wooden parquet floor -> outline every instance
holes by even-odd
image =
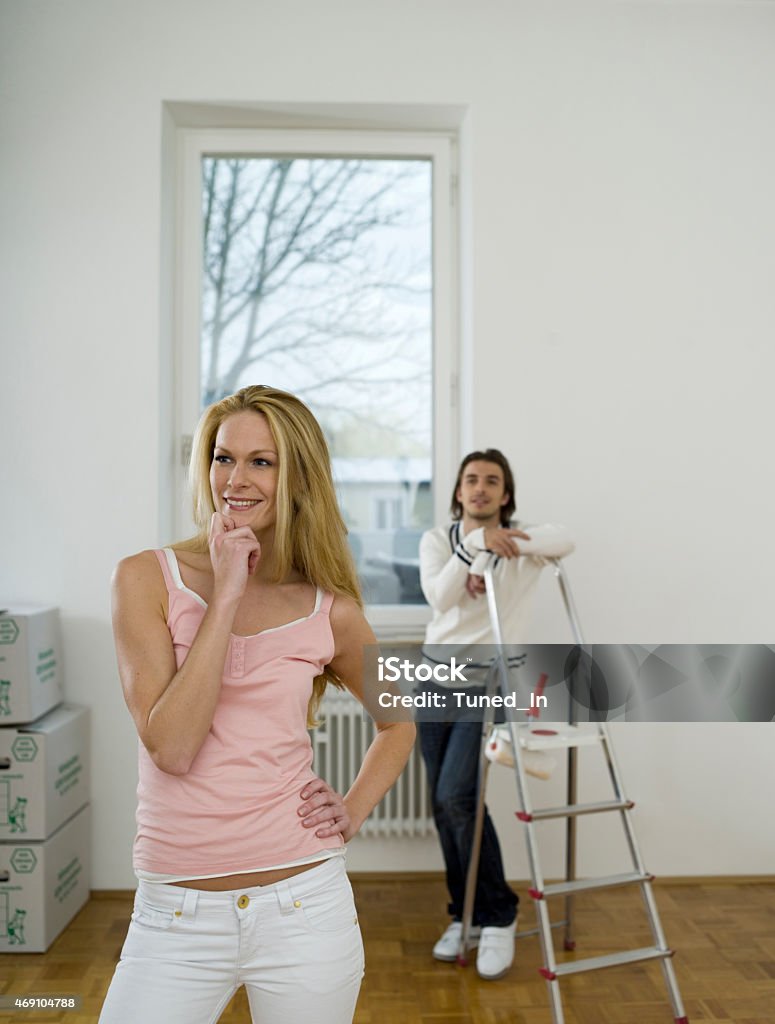
[[[482,982],[473,969],[434,962],[429,949],[445,925],[445,891],[440,877],[397,876],[389,879],[353,879],[366,948],[367,969],[354,1024],[552,1024],[545,983],[537,973],[541,958],[537,936],[518,940],[515,968],[500,982]],[[775,1024],[775,882],[715,882],[693,883],[658,883],[657,896],[667,939],[677,951],[674,961],[689,1021],[717,1024]],[[0,994],[80,994],[84,1000],[80,1011],[10,1011],[0,1017],[9,1024],[94,1024],[126,932],[131,905],[130,894],[97,894],[45,954],[0,954]],[[659,965],[642,964],[577,976],[561,982],[566,1024],[670,1024],[673,1018]],[[651,943],[639,892],[615,888],[577,899],[577,956],[586,957]],[[240,990],[221,1017],[221,1024],[250,1024],[247,1001]],[[520,928],[533,928],[534,916],[530,899],[523,899]],[[550,910],[561,910],[556,900]]]

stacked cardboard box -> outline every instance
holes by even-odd
[[[32,722],[62,701],[61,641],[57,608],[38,607],[17,605],[10,609],[0,610],[0,726]]]
[[[89,897],[89,717],[87,708],[62,703],[61,645],[57,609],[18,606],[0,613],[0,951],[41,952],[47,948]]]

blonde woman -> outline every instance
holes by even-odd
[[[362,612],[357,581],[332,483],[328,452],[320,427],[306,406],[291,394],[256,385],[218,402],[205,412],[194,439],[191,476],[198,535],[169,549],[144,552],[121,561],[114,576],[114,628],[122,687],[140,738],[137,828],[133,861],[139,882],[130,929],[100,1017],[101,1024],[211,1024],[240,985],[246,986],[253,1021],[268,1024],[313,1020],[318,1024],[351,1022],[363,972],[363,947],[343,858],[344,846],[400,773],[415,738],[412,724],[381,724],[350,791],[343,798],[312,772],[308,729],[327,683],[343,686],[362,699],[363,648],[375,640]]]

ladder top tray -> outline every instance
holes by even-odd
[[[601,741],[601,732],[597,726],[574,726],[558,724],[553,724],[531,728],[524,726],[520,726],[520,744],[523,749],[530,750],[564,749],[565,748],[596,745]]]

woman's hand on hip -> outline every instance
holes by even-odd
[[[320,838],[324,838],[341,835],[346,843],[357,831],[353,826],[343,797],[322,779],[316,778],[303,788],[300,795],[303,802],[297,811],[302,820],[302,826],[306,828],[315,828],[315,835]]]
[[[214,576],[214,591],[216,596],[228,600],[239,600],[243,596],[249,575],[254,574],[260,559],[261,547],[250,527],[237,527],[233,519],[216,511],[212,516],[208,540],[210,555]]]

